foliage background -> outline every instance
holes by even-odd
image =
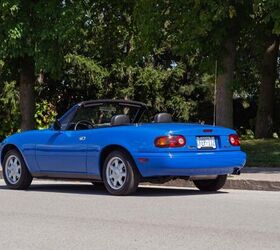
[[[166,1],[131,0],[115,1],[88,0],[80,1],[26,1],[14,0],[10,1],[0,0],[0,36],[1,40],[0,55],[0,138],[19,131],[21,118],[19,106],[19,85],[20,59],[26,56],[31,57],[34,62],[36,79],[35,88],[36,114],[36,128],[46,128],[54,119],[56,115],[60,115],[74,103],[89,99],[114,98],[138,100],[148,104],[153,113],[164,111],[172,113],[174,119],[183,121],[213,123],[214,117],[215,74],[223,71],[221,64],[222,53],[221,44],[236,29],[237,56],[232,86],[233,94],[233,114],[234,128],[247,137],[254,137],[259,91],[261,80],[260,63],[262,59],[264,37],[266,33],[280,34],[280,8],[278,0],[264,1]],[[273,127],[274,136],[280,133],[280,108],[279,57],[277,74],[275,85]]]

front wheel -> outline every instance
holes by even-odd
[[[17,150],[11,150],[5,155],[3,163],[3,177],[7,186],[12,189],[27,189],[30,185],[33,179],[27,168],[22,156],[21,155]]]
[[[204,180],[195,180],[193,181],[195,185],[199,190],[204,191],[216,191],[222,188],[224,185],[226,181],[227,177],[227,175],[218,175],[216,179]]]
[[[105,161],[103,167],[102,175],[104,184],[109,193],[116,195],[127,195],[131,194],[136,191],[140,180],[140,174],[136,168],[134,163],[130,156],[126,153],[122,151],[113,151],[107,156]]]

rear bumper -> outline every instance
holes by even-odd
[[[143,177],[168,176],[183,176],[206,175],[217,175],[228,174],[232,173],[236,169],[240,169],[245,166],[246,160],[246,154],[241,151],[233,151],[229,152],[199,152],[162,153],[143,153],[135,154],[134,158],[138,168]]]

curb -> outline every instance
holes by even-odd
[[[223,189],[230,189],[247,190],[268,191],[280,191],[280,181],[272,181],[252,180],[247,180],[237,179],[235,180],[230,177],[229,177]],[[163,184],[155,184],[159,186],[186,187],[193,187],[194,189],[195,185],[190,181],[188,181],[181,179],[175,179],[177,180],[172,180]],[[144,183],[144,185],[155,185],[152,183]]]
[[[234,179],[230,176],[229,176],[225,185],[222,189],[230,189],[249,190],[270,191],[280,191],[280,181],[272,181],[254,180]],[[187,181],[182,179],[175,179],[177,180],[172,180],[167,182],[163,184],[157,184],[158,186],[187,187],[195,187],[193,183],[191,181]],[[144,185],[153,185],[155,184],[151,183],[145,182]],[[2,179],[2,170],[0,170],[0,179]]]

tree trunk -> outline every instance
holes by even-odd
[[[235,43],[234,39],[228,39],[225,43],[224,47],[225,51],[224,55],[222,59],[222,73],[218,74],[217,80],[216,91],[216,99],[215,97],[216,102],[215,106],[216,116],[216,124],[227,127],[233,127],[233,99],[232,101],[233,96],[232,85],[234,74],[235,65],[236,51]]]
[[[21,129],[22,131],[34,129],[35,123],[34,115],[35,113],[35,101],[34,92],[35,78],[34,61],[30,58],[26,57],[21,60],[20,80],[20,101],[21,123]]]
[[[261,72],[262,76],[261,77],[261,82],[258,103],[257,120],[256,118],[255,138],[267,138],[272,137],[273,129],[273,106],[274,100],[275,82],[277,75],[277,60],[279,48],[279,37],[275,36],[271,36],[267,41],[265,45],[266,45],[265,50],[263,57]]]

